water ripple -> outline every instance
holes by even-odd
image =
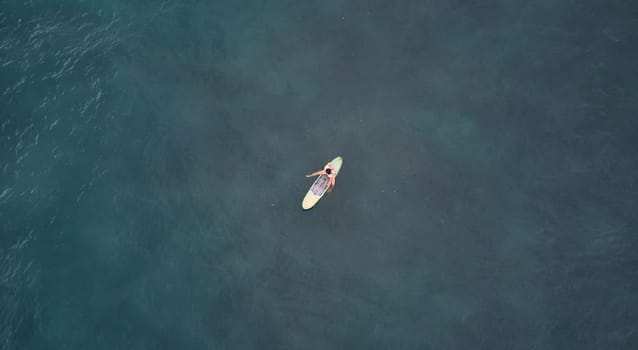
[[[24,325],[25,321],[39,318],[39,309],[34,289],[38,274],[38,269],[35,265],[33,260],[28,259],[25,252],[33,239],[33,232],[29,231],[27,235],[17,240],[7,248],[0,248],[0,302],[0,345],[1,349],[15,349],[19,348],[15,339],[16,335]]]

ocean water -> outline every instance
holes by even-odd
[[[638,4],[627,1],[311,0],[18,1],[0,0],[0,349],[446,349],[638,349]],[[301,211],[301,200],[313,181],[303,177],[339,154],[345,160],[335,188],[310,211]]]

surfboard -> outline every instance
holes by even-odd
[[[328,175],[319,175],[306,194],[303,200],[302,204],[302,208],[306,210],[310,209],[315,206],[317,202],[321,199],[328,189],[329,179]],[[339,156],[334,159],[330,162],[333,166],[335,172],[335,176],[337,176],[339,172],[342,165],[343,159]]]

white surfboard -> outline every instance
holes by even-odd
[[[319,175],[305,196],[302,203],[302,208],[305,210],[311,209],[323,196],[328,189],[329,179],[328,175]],[[330,162],[332,164],[336,177],[339,172],[342,165],[343,159],[339,156],[334,159]]]

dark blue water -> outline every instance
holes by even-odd
[[[357,0],[289,1],[1,1],[0,17],[0,349],[637,349],[638,341],[638,5],[628,1],[361,1]],[[312,181],[303,177],[339,154],[345,159],[335,190],[310,211],[301,211],[301,201]]]

